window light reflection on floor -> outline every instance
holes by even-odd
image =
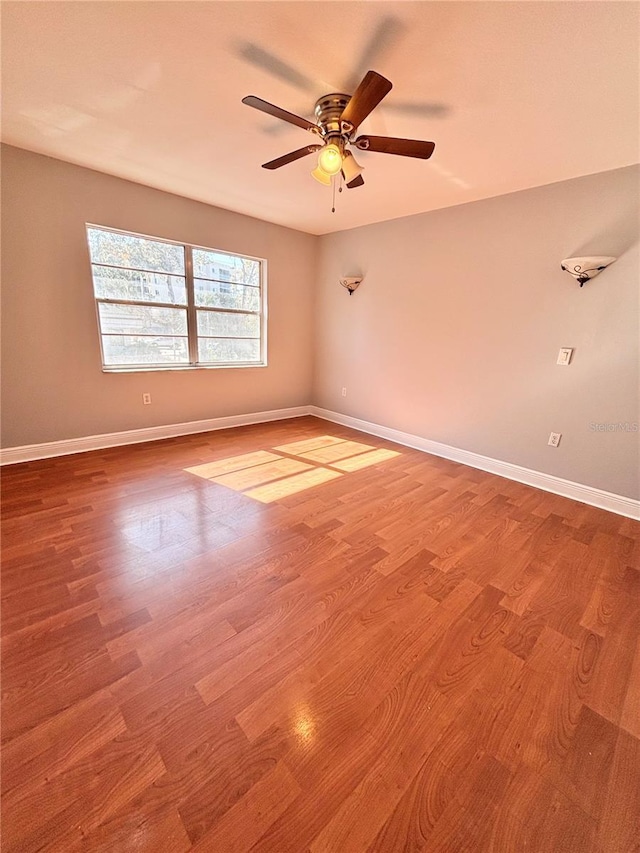
[[[291,455],[296,455],[332,445],[345,443],[346,439],[326,435],[287,444],[275,447],[274,450],[284,452]]]
[[[285,458],[280,458],[276,461],[240,470],[217,477],[209,478],[220,485],[224,485],[237,491],[242,491],[271,481],[280,479],[307,470],[313,470],[313,466],[301,461]]]
[[[298,454],[302,458],[321,463],[326,463],[331,464],[335,461],[350,457],[362,452],[375,449],[368,445],[350,441],[346,441],[341,443]]]
[[[273,501],[299,492],[342,476],[340,472],[318,467],[304,473],[295,475],[245,492],[247,496],[264,503],[269,503]]]
[[[331,463],[333,467],[337,468],[344,472],[352,472],[387,460],[400,455],[397,451],[382,448],[375,450],[335,462]]]
[[[265,451],[254,452],[228,458],[214,462],[202,464],[197,466],[185,469],[188,473],[192,473],[204,478],[209,479],[239,470],[243,470],[252,466],[282,459],[283,458],[279,455]]]
[[[326,435],[278,446],[273,451],[257,451],[195,466],[184,469],[189,473],[234,490],[263,503],[268,503],[335,479],[342,476],[388,460],[400,455],[398,451],[375,447],[357,442]]]

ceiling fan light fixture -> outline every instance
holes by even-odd
[[[331,186],[331,176],[329,175],[318,165],[316,168],[311,171],[311,175],[320,183],[326,186]]]
[[[318,166],[325,174],[330,176],[338,174],[342,168],[343,162],[342,154],[337,144],[332,142],[325,145],[320,151],[318,157]]]
[[[392,83],[377,72],[369,69],[352,95],[334,92],[324,95],[317,100],[314,108],[315,122],[292,113],[253,95],[247,96],[241,100],[247,106],[313,133],[316,144],[308,145],[262,164],[263,169],[276,170],[312,153],[317,153],[317,163],[311,174],[320,184],[333,188],[333,213],[335,209],[336,194],[343,191],[343,180],[331,180],[342,174],[347,190],[364,186],[363,169],[347,148],[350,144],[358,149],[426,160],[433,154],[435,143],[421,140],[366,135],[353,139],[356,130],[392,89]]]
[[[349,183],[359,176],[360,176],[364,168],[358,164],[351,152],[346,152],[342,164],[342,170],[344,174],[345,182]]]

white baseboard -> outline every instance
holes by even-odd
[[[51,442],[0,449],[0,465],[6,465],[118,446],[152,441],[192,434],[304,416],[309,414],[309,406],[300,406],[290,408],[216,418],[176,424],[158,426]]]
[[[0,450],[0,466],[71,454],[198,433],[310,415],[392,441],[427,453],[445,458],[627,517],[640,520],[640,501],[498,460],[353,417],[314,406],[300,406],[289,408],[138,429],[4,449]]]
[[[509,479],[630,518],[640,520],[640,501],[523,467],[437,442],[353,417],[310,405],[308,414],[416,449],[498,475]]]

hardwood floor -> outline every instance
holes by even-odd
[[[630,853],[640,851],[640,526],[631,520],[311,418],[304,418],[12,466],[3,471],[3,751],[3,852],[44,851],[261,851],[265,853],[346,853],[420,851],[450,853]]]

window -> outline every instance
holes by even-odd
[[[128,370],[161,368],[264,365],[266,361],[264,317],[264,262],[254,258],[88,225],[87,232],[102,351],[103,368],[107,370]]]

